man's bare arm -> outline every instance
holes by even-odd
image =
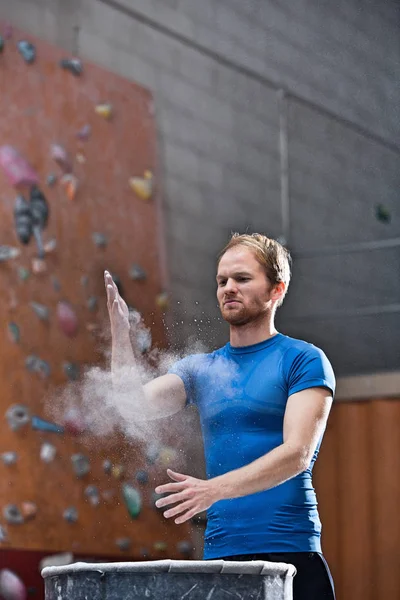
[[[111,324],[112,344],[111,371],[114,402],[122,417],[128,422],[141,421],[169,416],[184,408],[186,401],[186,393],[183,382],[179,376],[173,374],[169,374],[159,377],[143,385],[141,381],[140,372],[131,344],[130,337],[129,310],[124,300],[119,294],[117,287],[113,281],[111,276],[106,270],[105,275],[105,283],[107,295],[107,305]]]
[[[157,493],[169,495],[157,501],[157,507],[165,507],[176,504],[163,513],[166,518],[175,517],[175,522],[179,524],[184,522],[213,505],[217,501],[245,496],[272,488],[294,477],[308,468],[319,440],[325,428],[332,402],[331,392],[324,388],[311,388],[289,396],[285,413],[283,443],[266,454],[245,466],[208,480],[204,480],[167,470],[169,476],[174,482],[161,485],[156,488]]]
[[[283,436],[283,443],[255,461],[239,469],[232,471],[213,479],[214,485],[220,488],[220,499],[244,496],[274,487],[306,470],[310,464],[319,440],[325,429],[332,402],[332,393],[324,388],[310,388],[294,394],[288,400],[284,419]]]

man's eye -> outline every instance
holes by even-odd
[[[240,277],[239,276],[238,281],[247,281],[251,278],[245,277]]]
[[[218,282],[218,286],[220,287],[226,284],[226,281],[219,280],[221,281]]]

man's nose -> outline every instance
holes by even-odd
[[[236,281],[232,278],[229,278],[226,283],[225,288],[225,293],[231,293],[237,291],[237,285]]]

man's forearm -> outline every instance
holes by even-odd
[[[114,335],[112,339],[112,350],[111,365],[112,375],[116,377],[119,371],[128,367],[136,368],[136,362],[130,340],[129,331],[118,334],[118,341]]]
[[[138,421],[138,413],[137,409],[140,407],[140,414],[144,417],[145,401],[145,396],[139,370],[130,341],[129,330],[125,332],[120,332],[117,339],[113,335],[112,346],[111,368],[112,378],[112,386],[115,405],[126,422]]]
[[[295,476],[303,471],[307,468],[307,458],[299,449],[284,443],[258,459],[247,465],[238,469],[228,472],[211,480],[215,486],[217,495],[219,499],[227,499],[245,496],[272,488]]]

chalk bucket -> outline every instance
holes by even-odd
[[[218,560],[204,561],[174,560],[163,560],[159,561],[108,563],[85,563],[81,562],[60,567],[45,567],[41,573],[45,581],[45,600],[231,600],[292,600],[292,584],[296,570],[293,565],[260,561],[249,561],[243,562]]]

